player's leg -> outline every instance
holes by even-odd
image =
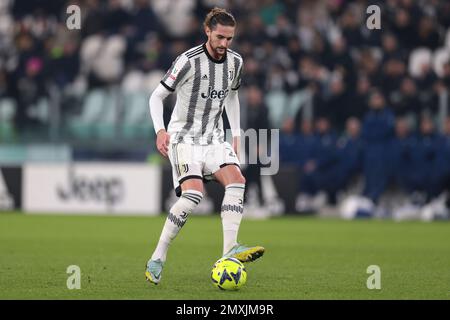
[[[185,181],[181,185],[182,193],[180,197],[177,201],[171,208],[169,212],[162,231],[156,248],[147,264],[146,276],[149,281],[156,284],[159,283],[163,266],[166,260],[168,250],[170,245],[186,222],[189,215],[192,211],[200,202],[203,196],[203,182],[199,179],[190,179]]]
[[[264,248],[260,246],[251,247],[247,247],[239,244],[237,240],[239,229],[243,214],[245,185],[246,181],[237,165],[232,164],[224,166],[214,173],[215,178],[225,187],[225,193],[222,204],[221,211],[221,215],[223,230],[223,256],[231,256],[236,258],[243,262],[253,261],[262,256],[264,252]]]
[[[203,183],[201,173],[201,165],[197,163],[194,158],[192,161],[187,161],[186,151],[183,158],[182,154],[170,157],[173,166],[174,182],[175,185],[180,185],[182,191],[180,197],[170,209],[162,231],[156,248],[147,264],[146,277],[149,281],[158,284],[161,278],[162,268],[166,260],[168,250],[170,245],[186,222],[189,215],[192,211],[200,202],[203,196]],[[182,149],[191,148],[187,146],[181,146],[178,151],[182,153]],[[172,161],[176,157],[182,162]]]
[[[186,222],[189,215],[192,211],[200,202],[203,196],[203,182],[199,179],[190,179],[185,181],[181,184],[182,192],[180,197],[173,205],[170,209],[157,246],[152,256],[152,260],[160,259],[164,262],[166,259],[168,248],[172,241],[177,235]]]

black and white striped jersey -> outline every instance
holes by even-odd
[[[168,133],[170,134],[172,143],[180,142],[203,145],[220,143],[224,141],[224,133],[221,115],[227,102],[227,98],[230,90],[237,90],[240,85],[243,66],[243,59],[239,54],[229,49],[226,54],[221,60],[217,60],[210,56],[204,44],[193,48],[179,55],[161,81],[162,85],[170,91],[176,91],[176,103],[168,127]]]

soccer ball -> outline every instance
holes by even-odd
[[[222,258],[215,262],[213,266],[211,274],[211,278],[213,282],[213,285],[223,290],[237,290],[243,286],[246,282],[247,277],[247,273],[245,267],[238,259],[234,258]]]

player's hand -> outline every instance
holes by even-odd
[[[156,141],[156,145],[158,150],[163,156],[167,158],[168,156],[168,147],[170,139],[170,135],[163,129],[162,129],[158,131]]]

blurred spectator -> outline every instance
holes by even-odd
[[[251,13],[249,17],[247,17],[248,21],[244,22],[244,26],[238,27],[240,31],[240,38],[245,41],[249,41],[253,46],[260,46],[268,38],[262,17],[255,13]],[[257,54],[256,52],[253,54]],[[258,58],[257,56],[254,57]]]
[[[17,108],[15,114],[15,119],[14,126],[20,131],[34,127],[38,124],[30,115],[30,110],[33,105],[36,104],[41,97],[45,97],[47,94],[44,60],[42,58],[42,51],[38,44],[28,32],[23,32],[16,37],[16,46],[18,50],[18,65],[16,69],[12,74],[11,85],[11,96],[17,101]]]
[[[389,158],[388,154],[390,142],[393,137],[394,129],[394,116],[392,112],[386,105],[385,99],[382,93],[375,89],[370,95],[369,102],[370,109],[364,119],[362,133],[365,144],[363,164],[363,168],[365,183],[363,194],[376,203],[388,184],[390,174],[389,169]]]
[[[109,34],[114,34],[121,33],[123,29],[127,26],[132,22],[130,13],[126,9],[121,6],[120,0],[108,0],[108,9],[105,16],[105,28]]]
[[[414,148],[414,152],[412,152],[412,171],[409,176],[410,180],[407,191],[411,193],[414,192],[425,192],[427,202],[439,194],[440,179],[442,179],[442,170],[445,168],[440,168],[438,155],[441,141],[438,134],[435,131],[435,127],[432,119],[427,116],[423,116],[420,122],[420,130],[417,139],[417,144]]]
[[[422,113],[427,112],[436,113],[438,104],[437,103],[437,98],[435,90],[435,85],[438,78],[431,66],[431,64],[426,64],[426,63],[421,66],[420,74],[414,79],[421,91],[420,95],[419,95],[422,106]]]
[[[284,7],[283,4],[276,0],[263,0],[261,8],[259,14],[263,22],[266,26],[270,26],[275,24],[284,11]]]
[[[267,29],[267,33],[271,40],[278,46],[284,47],[288,46],[289,41],[295,36],[295,31],[293,26],[290,22],[287,16],[283,14],[279,14],[276,18],[276,22],[274,25],[270,25]]]
[[[79,43],[78,39],[67,36],[66,40],[61,40],[55,37],[48,40],[46,51],[48,64],[47,68],[48,75],[52,82],[56,84],[59,88],[63,89],[68,85],[74,82],[80,71]]]
[[[335,184],[334,190],[330,194],[331,197],[330,202],[336,204],[336,198],[338,190],[345,190],[356,176],[361,173],[364,147],[361,137],[361,123],[356,117],[350,117],[346,122],[346,128],[345,133],[337,142],[337,147],[338,161],[336,169]]]
[[[257,86],[253,85],[245,89],[247,111],[245,129],[248,130],[254,130],[258,141],[255,146],[247,142],[245,144],[246,148],[245,152],[247,161],[257,160],[256,163],[249,163],[244,172],[245,174],[247,187],[256,183],[258,200],[260,205],[264,205],[264,198],[262,193],[261,178],[261,171],[260,154],[265,153],[266,156],[270,147],[265,143],[267,142],[262,143],[259,138],[260,130],[265,129],[270,129],[267,106],[266,108],[263,98],[263,92]],[[253,159],[256,155],[258,159]],[[248,188],[246,188],[246,195],[248,191]]]
[[[414,46],[421,47],[426,47],[434,50],[438,48],[440,39],[439,34],[435,27],[435,25],[432,18],[428,16],[423,16],[419,21],[416,32],[417,32],[417,40]]]
[[[392,93],[390,98],[395,116],[411,116],[415,118],[419,117],[421,112],[422,108],[421,102],[419,98],[417,87],[414,81],[411,77],[404,77],[401,81],[399,90]]]
[[[337,77],[332,78],[329,87],[329,93],[328,97],[324,99],[322,103],[316,111],[316,116],[320,117],[323,116],[327,116],[332,121],[332,125],[340,132],[344,130],[344,124],[346,120],[349,116],[351,111],[350,103],[351,103],[349,95],[347,90],[346,85],[343,80],[340,76],[335,76]]]
[[[106,15],[104,8],[102,8],[100,0],[86,0],[82,9],[84,17],[82,27],[81,29],[82,37],[85,38],[91,35],[101,33],[105,31]]]
[[[317,137],[314,132],[314,127],[312,121],[306,119],[301,121],[300,130],[300,134],[298,138],[296,146],[293,152],[292,152],[295,157],[297,164],[299,168],[304,168],[307,161],[313,157],[313,154],[317,140]]]
[[[393,33],[384,33],[382,39],[382,47],[383,59],[383,63],[390,60],[391,59],[406,61],[407,58],[405,53],[403,49],[399,47],[397,38],[396,37]]]
[[[326,197],[333,199],[333,195],[336,191],[336,182],[333,178],[336,174],[336,166],[338,159],[336,149],[336,136],[331,127],[330,121],[325,117],[319,117],[316,122],[316,133],[313,148],[310,156],[302,168],[302,173],[300,177],[299,188],[299,192],[296,203],[296,208],[299,212],[316,210],[327,201]],[[326,194],[319,194],[323,192]]]
[[[280,160],[285,164],[293,164],[300,168],[303,168],[307,160],[311,158],[316,139],[312,122],[309,120],[299,120],[300,123],[297,130],[295,123],[291,120],[287,120],[280,136]]]
[[[305,52],[303,49],[299,38],[295,36],[293,36],[289,38],[287,45],[288,54],[291,60],[292,68],[293,66],[294,70],[300,60],[305,54]]]
[[[377,87],[381,86],[383,82],[382,81],[382,76],[380,70],[381,67],[379,59],[377,59],[373,51],[368,49],[363,49],[360,53],[357,58],[357,67],[361,75],[367,77],[372,86]]]
[[[356,13],[352,7],[348,6],[346,12],[345,10],[339,20],[339,22],[342,32],[343,37],[345,38],[350,48],[359,46],[362,42],[362,35],[360,30],[362,23],[361,15],[358,17]]]
[[[135,0],[135,8],[132,14],[130,19],[132,23],[134,29],[135,35],[134,41],[138,42],[143,41],[148,33],[153,32],[163,32],[163,28],[160,27],[160,20],[156,14],[151,6],[149,1],[145,0]]]
[[[450,88],[450,62],[448,62],[443,65],[443,73],[442,78],[443,84],[447,87],[445,88]]]
[[[411,134],[410,126],[405,117],[400,117],[396,119],[395,130],[395,137],[392,142],[391,148],[392,164],[392,175],[394,183],[403,190],[408,190],[411,183],[409,180],[414,170],[413,163],[413,154],[417,144],[417,140],[415,136]]]
[[[390,59],[384,64],[383,71],[382,88],[384,95],[390,99],[392,94],[399,89],[399,84],[400,86],[401,81],[406,73],[406,67],[404,62],[398,59]]]
[[[330,57],[328,57],[326,64],[330,70],[337,72],[343,77],[343,80],[347,87],[353,87],[355,84],[355,76],[354,63],[352,58],[348,53],[348,49],[346,41],[344,37],[337,37],[332,44]]]
[[[371,85],[370,80],[365,76],[363,76],[358,79],[357,84],[356,92],[354,96],[351,100],[348,106],[348,111],[350,116],[355,117],[361,121],[369,109],[368,105],[369,95]]]
[[[243,81],[249,85],[255,85],[259,87],[260,88],[264,88],[264,84],[266,83],[266,74],[258,63],[255,58],[249,57],[251,58],[246,59],[244,66]]]
[[[442,173],[442,187],[441,185],[442,190],[447,190],[447,192],[450,192],[450,165],[449,167],[450,159],[450,117],[447,117],[445,121],[442,140],[442,143],[440,147],[439,158],[438,160],[439,166],[442,170],[441,175]]]
[[[403,47],[410,49],[415,45],[416,34],[413,22],[415,20],[411,17],[411,13],[407,10],[403,8],[395,11],[394,21],[392,26],[392,30]]]

